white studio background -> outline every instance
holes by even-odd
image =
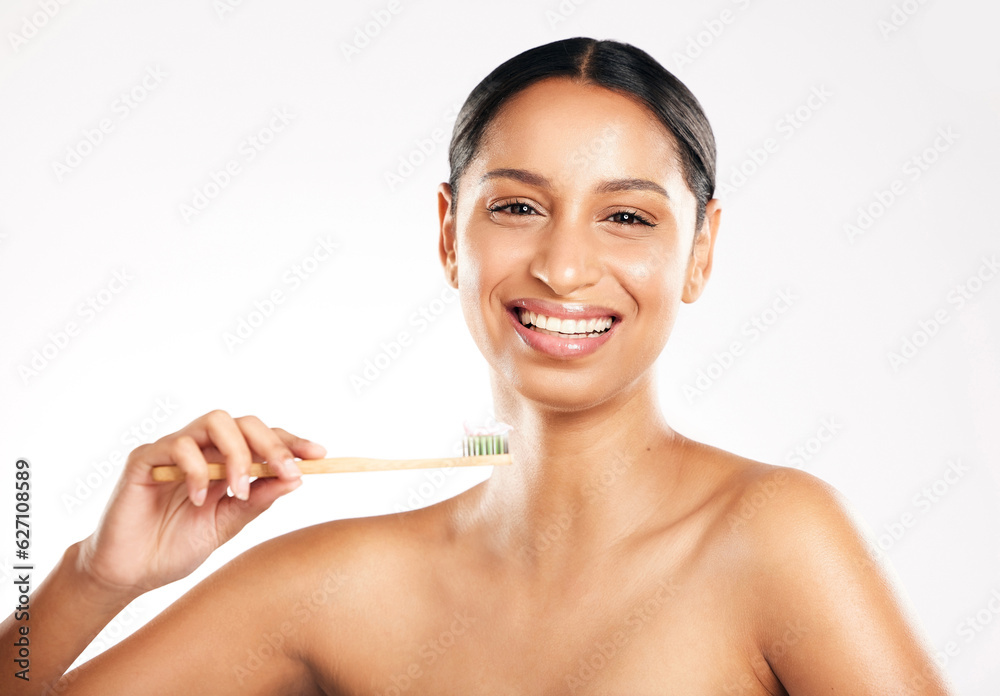
[[[993,203],[1000,142],[1000,58],[993,35],[1000,9],[986,0],[805,3],[788,0],[724,0],[665,4],[649,0],[475,3],[444,0],[344,3],[187,0],[179,3],[6,1],[0,16],[0,268],[2,471],[11,482],[17,457],[32,461],[32,560],[35,587],[68,545],[93,531],[131,445],[173,432],[210,409],[253,415],[325,444],[331,456],[449,456],[465,422],[483,421],[492,411],[486,368],[446,287],[437,256],[436,184],[448,178],[446,149],[456,111],[476,83],[501,62],[530,47],[577,35],[624,40],[651,53],[695,91],[716,130],[724,212],[713,279],[701,301],[685,307],[658,367],[663,407],[671,424],[686,435],[761,461],[802,467],[833,484],[851,500],[896,570],[928,635],[963,694],[995,694],[1000,686],[1000,476],[997,422],[1000,415],[1000,283],[993,268],[1000,254]],[[489,476],[488,470],[311,476],[186,579],[136,600],[86,654],[120,640],[230,558],[266,538],[329,519],[386,513],[442,500]],[[5,538],[0,545],[3,612],[14,606],[13,486],[0,482]],[[269,308],[267,300],[278,289],[284,301]]]

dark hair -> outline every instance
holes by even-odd
[[[565,77],[597,85],[636,99],[650,110],[673,135],[676,141],[686,183],[698,201],[696,230],[700,230],[704,219],[706,203],[715,195],[716,151],[714,135],[699,102],[685,85],[646,52],[625,42],[575,37],[552,42],[525,51],[498,66],[472,90],[458,114],[449,147],[450,183],[452,191],[451,209],[454,214],[457,206],[458,182],[475,155],[484,132],[506,100],[539,80],[554,77]]]

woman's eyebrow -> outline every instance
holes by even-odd
[[[660,185],[650,180],[637,178],[621,178],[602,182],[594,190],[595,193],[608,193],[622,191],[643,190],[657,193],[668,199],[670,198],[665,189]]]
[[[594,188],[594,194],[612,193],[622,191],[650,191],[661,195],[669,201],[670,198],[665,189],[659,184],[650,180],[637,178],[621,178],[603,181]],[[513,168],[499,168],[487,172],[479,179],[480,184],[492,178],[508,178],[541,188],[551,189],[552,185],[546,177],[528,170]]]
[[[541,188],[551,188],[551,183],[543,176],[527,170],[514,168],[501,168],[486,172],[479,180],[480,185],[486,181],[493,178],[508,178]]]

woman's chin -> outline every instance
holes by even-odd
[[[581,372],[558,371],[551,370],[527,370],[513,375],[509,372],[496,374],[498,378],[494,380],[494,389],[512,390],[521,399],[529,401],[538,407],[553,411],[564,412],[585,411],[605,404],[623,392],[626,384],[610,384]]]

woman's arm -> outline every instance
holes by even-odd
[[[17,643],[26,625],[31,644],[29,681],[17,677],[15,670],[5,668],[0,675],[0,691],[27,695],[45,693],[101,629],[130,601],[145,592],[188,575],[215,550],[280,497],[300,485],[296,468],[284,463],[296,456],[306,458],[325,455],[323,447],[278,429],[270,429],[253,416],[234,419],[222,411],[214,411],[154,443],[136,448],[130,455],[96,532],[69,548],[59,563],[32,595],[28,622],[16,612],[0,625],[0,659],[12,667],[20,649]],[[175,464],[186,472],[185,481],[162,483],[152,481],[151,468],[159,464]],[[280,477],[249,482],[246,476],[252,461],[266,461],[277,469]],[[208,482],[208,462],[225,462],[229,484],[239,497],[226,495],[226,481]],[[127,693],[139,693],[133,684]],[[72,689],[56,693],[75,693]],[[211,640],[202,634],[203,643]]]
[[[879,560],[874,544],[866,540],[863,524],[840,493],[817,477],[789,468],[788,477],[776,496],[761,509],[760,521],[752,533],[761,550],[762,565],[758,574],[760,596],[772,598],[762,609],[764,613],[760,649],[790,696],[848,694],[852,696],[907,694],[926,696],[949,696],[954,692],[933,659],[931,649],[889,566]]]
[[[58,563],[31,595],[28,617],[15,612],[0,624],[0,662],[5,666],[1,682],[4,693],[30,694],[42,693],[45,687],[58,679],[98,634],[135,596],[101,584],[81,571],[79,561],[81,541],[67,549]]]
[[[309,669],[311,645],[303,646],[301,624],[290,612],[300,597],[318,590],[317,569],[319,558],[303,546],[309,546],[308,535],[294,533],[267,541],[248,550],[205,579],[129,637],[64,676],[55,686],[53,692],[70,696],[238,695],[284,695],[321,696]]]

